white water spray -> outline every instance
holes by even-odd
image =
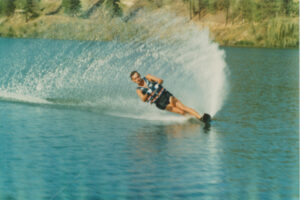
[[[109,42],[86,42],[39,40],[0,40],[0,44],[14,43],[15,47],[6,52],[6,61],[0,63],[3,75],[0,81],[0,98],[21,101],[29,101],[35,99],[30,103],[52,103],[88,107],[94,110],[128,117],[133,116],[143,118],[153,118],[160,119],[171,115],[158,110],[153,106],[147,105],[140,101],[135,92],[136,86],[129,80],[129,73],[134,70],[138,70],[143,75],[152,74],[163,79],[165,87],[186,105],[195,109],[201,113],[205,112],[215,115],[222,106],[226,93],[226,79],[224,53],[218,46],[209,39],[209,30],[200,31],[195,25],[188,23],[186,19],[177,17],[171,14],[159,13],[139,13],[131,23],[135,23],[137,32],[134,38],[130,37],[127,42],[120,42],[116,40]],[[16,59],[11,59],[17,55]]]

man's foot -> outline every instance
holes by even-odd
[[[199,120],[205,123],[210,123],[211,121],[211,116],[209,114],[205,113],[204,114]]]

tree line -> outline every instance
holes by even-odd
[[[252,21],[260,21],[266,19],[280,16],[293,17],[299,16],[299,12],[298,7],[299,2],[294,0],[262,0],[264,1],[258,0],[184,0],[188,5],[189,3],[189,8],[190,18],[197,16],[200,18],[206,14],[211,13],[215,13],[219,11],[224,11],[226,14],[226,21],[241,17],[243,20]]]
[[[27,18],[33,18],[38,17],[40,12],[42,8],[40,8],[41,0],[0,0],[0,16],[11,16],[17,11],[21,12],[25,14]],[[80,14],[81,10],[81,0],[62,0],[61,6],[64,11],[64,13],[71,15],[76,15]],[[99,5],[105,4],[105,6],[111,8],[112,12],[117,15],[119,15],[122,13],[119,4],[120,4],[120,0],[99,0]]]
[[[280,16],[286,16],[288,17],[299,16],[298,4],[298,0],[228,0],[178,0],[185,2],[189,8],[190,18],[198,17],[200,18],[209,13],[213,14],[219,11],[224,11],[226,14],[226,21],[232,21],[237,18],[241,18],[248,21],[258,21],[269,18]],[[16,10],[20,10],[25,13],[27,18],[33,18],[38,16],[41,10],[40,5],[41,0],[0,0],[0,15],[5,16],[10,16],[14,14]],[[64,12],[70,15],[78,15],[81,11],[81,0],[62,0],[61,7],[63,8]],[[99,0],[99,5],[109,7],[114,14],[119,16],[122,15],[122,10],[120,6],[120,0]],[[154,3],[160,6],[172,3],[172,0],[139,0],[142,1],[146,1]]]
[[[0,15],[5,16],[11,16],[17,11],[25,13],[27,17],[35,17],[39,16],[39,4],[40,0],[0,0]]]

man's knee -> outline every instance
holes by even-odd
[[[187,114],[186,113],[186,112],[181,110],[180,114],[183,115]]]

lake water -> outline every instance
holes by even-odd
[[[90,200],[105,199],[200,199],[208,200],[221,199],[283,199],[290,200],[299,198],[299,89],[298,49],[219,48],[216,44],[204,42],[206,36],[198,43],[193,41],[168,43],[158,43],[154,41],[124,43],[114,42],[87,42],[0,38],[0,200],[25,199],[86,199]],[[140,102],[135,93],[135,85],[129,81],[129,72],[136,68],[144,74],[151,73],[164,79],[166,88],[186,104],[193,107],[200,112],[210,112],[215,118],[209,130],[204,130],[202,124],[190,122],[185,118],[158,110],[154,107]]]

